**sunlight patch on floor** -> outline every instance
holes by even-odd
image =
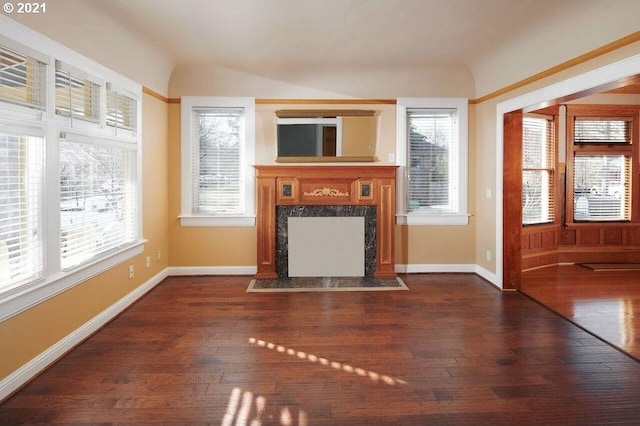
[[[388,385],[403,385],[407,383],[406,381],[386,375],[379,374],[375,372],[334,361],[312,354],[310,354],[270,342],[258,339],[252,337],[248,339],[250,344],[269,349],[281,353],[307,360],[311,362],[316,363],[349,373],[369,378],[375,382],[382,382]]]
[[[225,415],[221,424],[223,426],[262,426],[266,405],[266,398],[262,396],[254,396],[253,392],[247,391],[243,392],[241,388],[236,387],[231,392]],[[294,423],[295,418],[288,406],[280,408],[279,423],[280,426],[308,426],[308,420],[307,413],[303,410],[299,410],[297,423]],[[252,414],[254,399],[255,401],[255,414]],[[272,418],[267,419],[272,421]]]

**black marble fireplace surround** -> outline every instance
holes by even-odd
[[[298,205],[294,206],[280,205],[276,207],[276,270],[278,277],[288,277],[288,217],[364,217],[365,229],[365,276],[373,276],[376,269],[376,254],[377,250],[376,227],[376,206],[364,205]],[[340,235],[336,235],[335,238],[340,238]]]

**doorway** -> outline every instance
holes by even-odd
[[[521,200],[521,163],[522,119],[523,113],[547,106],[561,103],[609,90],[630,87],[637,88],[640,82],[640,54],[626,59],[501,103],[497,105],[497,125],[496,204],[496,250],[503,255],[496,258],[496,284],[503,289],[520,289],[522,277],[521,224],[522,211]]]

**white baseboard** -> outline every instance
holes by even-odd
[[[37,375],[43,372],[46,368],[94,333],[127,308],[146,293],[152,289],[168,276],[168,268],[165,269],[144,283],[86,323],[50,347],[4,379],[0,383],[0,401],[2,401]]]
[[[169,267],[168,275],[171,276],[208,275],[254,275],[257,273],[257,266],[208,266],[204,267]]]
[[[475,265],[475,273],[499,289],[502,290],[502,288],[498,283],[498,277],[493,273],[478,265]]]

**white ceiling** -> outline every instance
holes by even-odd
[[[171,73],[182,66],[206,64],[269,78],[274,81],[314,84],[324,79],[338,86],[335,76],[364,75],[364,71],[385,70],[379,78],[409,79],[413,82],[430,78],[429,69],[439,73],[467,73],[476,89],[460,88],[465,96],[481,96],[577,57],[640,30],[640,0],[56,0],[48,2],[46,16],[12,14],[12,18],[141,83],[166,94]],[[348,93],[343,87],[321,87],[336,93]],[[357,95],[378,92],[369,85]],[[314,83],[308,83],[307,75],[313,75]],[[393,95],[404,96],[399,89]]]
[[[566,9],[568,1],[548,0],[185,0],[181,1],[155,0],[111,0],[94,2],[95,7],[125,25],[132,31],[161,47],[176,64],[213,63],[240,70],[265,69],[269,70],[321,68],[356,69],[364,67],[408,67],[438,65],[463,65],[470,68],[484,56],[519,34]]]

